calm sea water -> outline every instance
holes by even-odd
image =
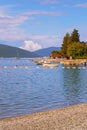
[[[2,118],[16,116],[35,112],[48,110],[58,108],[66,107],[66,106],[78,104],[87,102],[87,68],[82,68],[81,69],[75,68],[62,68],[62,64],[61,66],[60,64],[58,68],[50,69],[39,67],[29,59],[18,59],[20,60],[14,59],[0,59],[0,118]]]

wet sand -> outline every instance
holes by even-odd
[[[27,115],[16,117],[11,118],[3,119],[0,120],[0,130],[87,130],[87,104],[81,104],[79,105],[71,106],[69,107],[60,109],[52,110],[44,112],[35,113]]]

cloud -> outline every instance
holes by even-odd
[[[36,42],[40,44],[42,47],[43,48],[54,46],[61,46],[62,40],[63,39],[62,36],[54,35],[51,36],[47,35],[30,35],[30,39],[31,39]]]
[[[19,47],[22,49],[23,49],[30,51],[34,51],[42,48],[53,47],[51,46],[55,47],[53,46],[57,47],[55,46],[60,47],[61,46],[62,40],[63,39],[62,36],[52,35],[54,36],[44,35],[30,35],[27,37],[31,40],[25,40],[23,45]]]
[[[56,4],[60,2],[60,0],[36,0],[42,4]]]
[[[27,15],[31,15],[29,16],[34,15],[36,16],[39,15],[52,16],[60,16],[64,15],[57,12],[53,12],[43,11],[39,11],[35,10],[37,11],[29,11],[24,13]]]
[[[78,7],[87,8],[87,2],[85,3],[73,5],[76,7]]]
[[[1,8],[0,9],[1,13],[0,11],[0,40],[5,41],[10,41],[8,42],[13,41],[15,41],[19,40],[24,39],[25,36],[26,38],[24,31],[23,33],[23,29],[20,28],[20,24],[21,26],[25,21],[29,19],[29,17],[28,16],[20,15],[13,16],[5,14],[5,9]]]
[[[5,26],[6,24],[6,27],[9,27],[21,25],[23,22],[24,24],[24,20],[25,21],[29,18],[26,16],[13,16],[15,17],[9,16],[0,16],[0,26],[4,26],[3,25]]]
[[[0,16],[0,40],[6,41],[10,41],[8,42],[12,41],[16,41],[21,40],[27,37],[27,33],[26,35],[23,30],[20,28],[19,27],[20,25],[24,23],[27,19],[27,17],[25,16],[18,16],[20,17],[16,16],[15,17],[7,16]]]
[[[24,45],[19,48],[30,51],[34,51],[42,48],[41,45],[40,45],[37,43],[30,40],[26,40],[28,41],[24,41]]]
[[[0,16],[4,16],[6,13],[8,9],[8,8],[4,6],[0,6]]]
[[[60,14],[57,12],[40,11],[28,11],[21,14],[13,15],[11,15],[12,11],[11,12],[9,15],[8,10],[9,6],[5,7],[3,7],[1,8],[0,6],[0,40],[3,41],[10,43],[10,44],[13,43],[17,44],[18,43],[23,43],[24,41],[24,45],[22,47],[20,44],[21,48],[32,50],[41,49],[43,46],[43,48],[53,46],[57,46],[58,42],[60,45],[61,38],[57,37],[59,36],[53,35],[55,36],[43,35],[30,35],[27,31],[27,34],[22,27],[22,26],[26,21],[31,19],[33,15],[34,16],[42,15],[49,16],[60,16],[63,14]],[[14,12],[13,14],[15,14]],[[27,40],[28,39],[30,40]]]
[[[19,41],[19,40],[21,41],[26,40],[29,36],[29,34],[23,31],[25,30],[22,28],[23,23],[24,25],[27,20],[31,20],[32,16],[44,15],[47,16],[59,16],[63,15],[57,12],[40,11],[30,11],[24,12],[21,14],[16,14],[16,16],[14,12],[13,14],[11,9],[11,11],[9,11],[10,5],[8,6],[3,6],[1,7],[0,5],[0,40],[5,41],[13,42],[15,41]],[[11,12],[10,14],[8,13]],[[12,16],[11,14],[12,12]]]

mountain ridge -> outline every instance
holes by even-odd
[[[35,53],[42,56],[49,56],[52,51],[56,50],[60,50],[62,48],[60,47],[47,47],[49,48],[45,48],[38,50],[34,51],[34,53]]]
[[[33,52],[32,52],[25,50],[15,47],[7,45],[1,44],[0,45],[0,57],[7,58],[17,57],[22,58],[30,58],[41,57],[39,55]]]

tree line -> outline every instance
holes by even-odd
[[[80,38],[80,36],[77,29],[74,29],[72,33],[71,34],[67,33],[66,34],[63,39],[63,41],[62,46],[60,51],[54,51],[50,54],[52,55],[56,54],[54,55],[59,54],[63,56],[63,57],[68,58],[72,57],[73,59],[82,58],[87,58],[87,43],[83,41],[81,43]]]

